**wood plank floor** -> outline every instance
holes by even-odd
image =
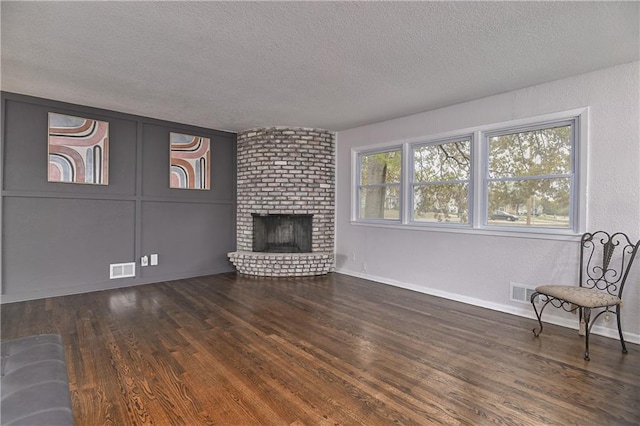
[[[629,354],[622,355],[618,341],[594,335],[590,363],[582,360],[583,342],[575,331],[547,324],[540,338],[532,336],[534,321],[338,274],[311,278],[269,279],[247,278],[232,273],[114,290],[2,305],[1,340],[39,333],[60,333],[64,339],[76,425],[207,425],[382,425],[386,424],[619,425],[640,425],[640,345],[628,344]]]

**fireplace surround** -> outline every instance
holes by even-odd
[[[301,276],[325,274],[333,270],[334,259],[335,201],[335,142],[333,133],[319,129],[288,127],[262,127],[238,133],[237,156],[237,251],[227,254],[239,273],[260,276]],[[284,223],[284,229],[270,229],[269,225],[277,222]],[[256,243],[256,235],[266,238]]]

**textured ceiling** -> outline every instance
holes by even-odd
[[[640,59],[639,2],[110,2],[1,2],[1,89],[26,94],[235,132],[262,125],[289,125],[340,130],[496,94]]]

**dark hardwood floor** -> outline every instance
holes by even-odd
[[[582,360],[583,340],[572,330],[547,324],[540,338],[533,337],[534,321],[342,275],[296,279],[262,279],[242,277],[232,273],[129,288],[2,305],[2,340],[40,333],[60,333],[64,340],[76,425],[131,424],[182,425],[379,425],[383,424],[618,425],[640,425],[640,345],[628,344],[629,354],[622,355],[618,341],[593,335],[590,362]]]

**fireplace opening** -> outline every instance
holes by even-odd
[[[253,218],[253,252],[260,252],[283,253],[310,253],[312,249],[312,215],[284,214],[270,214],[266,215],[252,214]]]

